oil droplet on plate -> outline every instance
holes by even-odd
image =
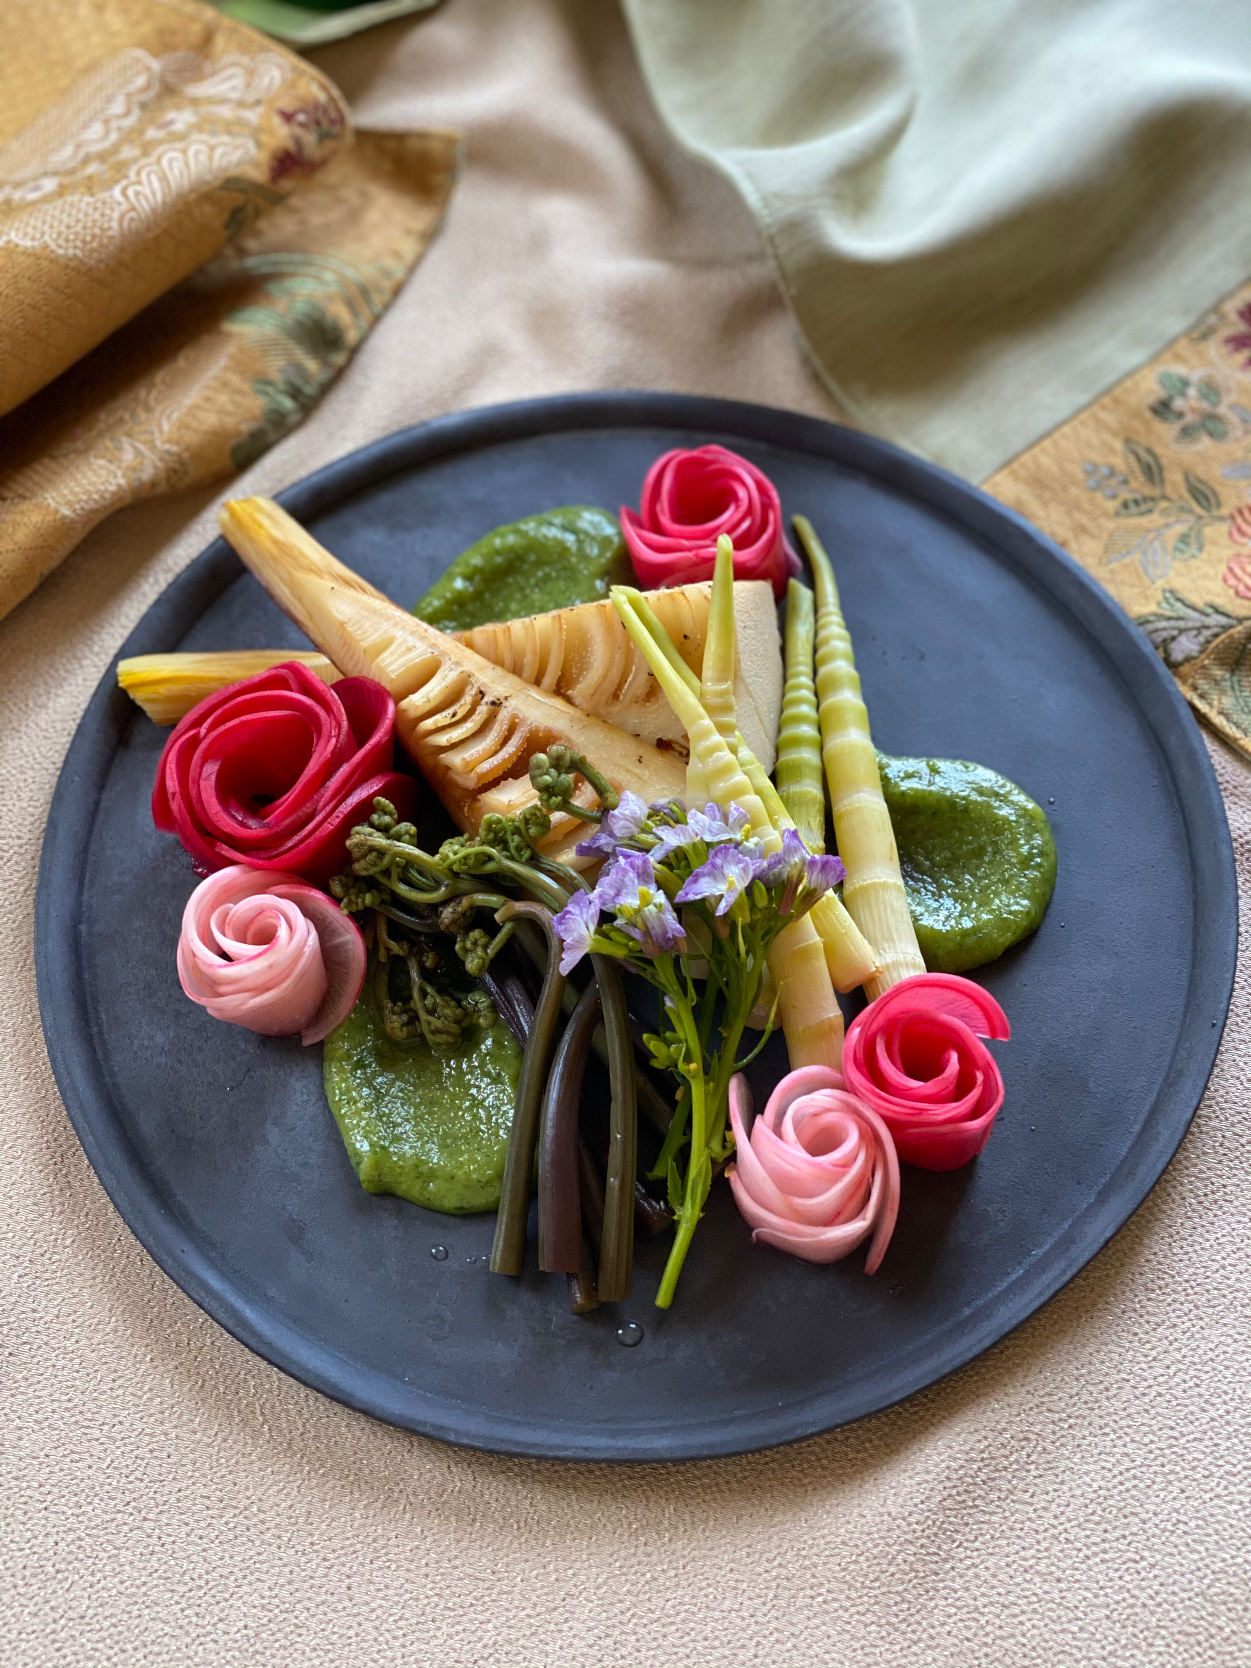
[[[635,1346],[641,1342],[644,1336],[644,1329],[637,1322],[630,1322],[618,1328],[616,1335],[618,1343],[625,1347],[630,1348]]]
[[[432,1246],[430,1254],[432,1258],[437,1261],[443,1261],[447,1259],[448,1255],[447,1248],[441,1245]]]

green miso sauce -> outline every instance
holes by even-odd
[[[879,772],[898,847],[901,869],[921,953],[930,971],[963,972],[992,960],[1038,927],[1050,900],[1056,879],[1056,849],[1048,820],[1041,807],[1008,779],[985,767],[962,761],[878,755]]]
[[[479,625],[510,620],[604,598],[614,583],[632,583],[632,574],[618,520],[603,510],[583,505],[553,509],[495,529],[460,555],[413,608],[414,615],[444,631],[468,630]]]
[[[521,1057],[517,1043],[503,1022],[467,1031],[465,1041],[450,1050],[433,1050],[423,1039],[398,1044],[386,1036],[368,983],[351,1013],[323,1042],[325,1092],[353,1167],[366,1192],[393,1194],[442,1213],[461,1214],[490,1211],[498,1206]]]

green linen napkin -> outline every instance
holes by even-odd
[[[816,364],[840,401],[868,426],[978,481],[1152,355],[1251,270],[1251,22],[1240,0],[832,0],[622,0],[659,112],[680,142],[733,179],[757,218]]]
[[[301,0],[209,0],[223,13],[294,45],[308,47],[330,43],[369,28],[433,7],[440,0]]]

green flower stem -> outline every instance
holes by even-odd
[[[680,1090],[669,1127],[656,1162],[648,1175],[651,1180],[664,1180],[668,1174],[670,1164],[676,1161],[678,1154],[685,1142],[690,1106],[690,1089],[688,1080]]]
[[[754,1003],[741,1010],[737,1022],[726,1031],[724,1045],[720,1052],[712,1102],[712,1119],[710,1124],[708,1145],[710,1153],[719,1163],[729,1156],[727,1128],[728,1114],[728,1093],[730,1081],[737,1068],[737,1054],[748,1012]]]
[[[711,1183],[711,1167],[707,1153],[706,1088],[702,1059],[698,1052],[698,1037],[693,1012],[684,999],[674,1010],[674,1019],[687,1044],[692,1067],[689,1074],[690,1089],[691,1147],[682,1205],[677,1213],[675,1238],[655,1301],[657,1307],[667,1308],[671,1305],[684,1260],[693,1238]]]

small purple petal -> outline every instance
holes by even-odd
[[[703,811],[693,810],[688,817],[688,823],[699,830],[700,836],[708,845],[737,839],[739,835],[749,824],[749,820],[737,805],[731,806],[729,813],[724,817],[719,807],[713,802],[708,802]]]
[[[810,888],[824,892],[841,883],[845,877],[845,867],[838,855],[813,855],[808,858],[807,867],[807,884]]]
[[[703,837],[695,826],[687,823],[662,827],[659,831],[657,844],[648,852],[654,862],[661,861],[673,851],[697,844]]]
[[[552,925],[562,945],[560,972],[566,976],[589,950],[591,941],[599,922],[600,908],[593,894],[579,890],[572,897],[566,907],[553,918]]]
[[[733,803],[725,814],[725,819],[734,838],[739,839],[746,833],[750,826],[751,819],[746,811],[736,803]]]
[[[576,855],[609,857],[615,852],[617,842],[601,826],[591,837],[575,846]]]
[[[626,791],[615,809],[605,813],[596,832],[584,842],[577,844],[576,853],[582,856],[609,856],[618,844],[634,837],[648,820],[649,808],[637,793]]]
[[[621,797],[618,807],[604,814],[601,826],[619,842],[633,838],[640,830],[649,817],[649,808],[639,795],[627,790]]]
[[[707,861],[690,875],[677,896],[678,903],[693,902],[704,898],[715,897],[719,899],[715,914],[724,914],[755,877],[756,865],[749,856],[730,843],[716,846]]]
[[[618,848],[616,860],[609,871],[601,875],[594,894],[599,906],[606,910],[616,910],[625,907],[636,909],[642,907],[640,888],[659,891],[650,856],[645,853],[628,848]]]
[[[680,921],[663,893],[658,893],[655,899],[621,924],[625,932],[636,939],[650,957],[685,948],[685,936]]]
[[[757,864],[756,875],[766,886],[773,886],[783,882],[796,867],[806,863],[810,855],[804,842],[795,830],[789,828],[783,833],[781,848]]]

